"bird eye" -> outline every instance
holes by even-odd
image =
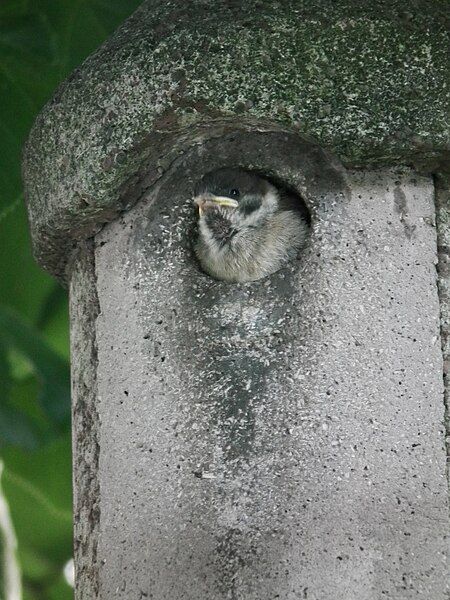
[[[230,191],[230,195],[232,198],[236,198],[239,197],[240,193],[238,189],[231,189]]]

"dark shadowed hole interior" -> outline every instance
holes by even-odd
[[[258,170],[245,169],[247,172],[256,174],[270,182],[279,192],[281,196],[289,197],[293,200],[293,204],[297,210],[299,210],[301,214],[309,226],[311,223],[311,215],[306,203],[294,186],[288,184],[275,176],[266,174],[265,172]]]

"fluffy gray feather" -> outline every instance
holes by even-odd
[[[241,282],[257,280],[276,271],[289,260],[293,259],[304,245],[308,234],[308,225],[299,202],[294,198],[283,195],[270,182],[256,174],[235,168],[222,168],[205,175],[195,188],[194,201],[199,209],[198,236],[195,246],[195,252],[204,271],[215,278],[231,282]]]

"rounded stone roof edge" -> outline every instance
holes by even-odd
[[[58,277],[64,277],[66,259],[79,239],[89,237],[126,207],[123,203],[123,189],[140,179],[151,185],[162,174],[178,148],[228,127],[285,129],[311,139],[337,156],[344,165],[353,167],[409,165],[426,172],[450,172],[450,140],[448,110],[450,95],[448,63],[449,33],[446,1],[374,0],[369,7],[353,0],[274,0],[238,2],[194,0],[188,3],[162,0],[147,0],[119,30],[61,85],[36,120],[24,150],[23,173],[26,199],[36,260]]]
[[[242,118],[209,120],[177,130],[149,132],[137,150],[138,155],[133,162],[133,169],[125,173],[117,185],[107,190],[106,201],[101,204],[95,199],[78,196],[65,206],[61,206],[56,214],[51,211],[37,213],[36,218],[41,220],[32,228],[32,239],[35,259],[64,284],[70,279],[71,258],[75,255],[80,241],[92,238],[106,224],[116,219],[122,213],[128,210],[147,194],[169,172],[182,167],[183,159],[193,150],[201,153],[205,147],[212,143],[226,146],[226,151],[221,150],[218,167],[226,163],[254,169],[263,169],[267,174],[283,178],[279,157],[267,160],[267,155],[276,150],[267,150],[268,138],[272,139],[279,154],[285,151],[289,157],[299,153],[322,165],[323,173],[327,170],[334,175],[335,181],[345,182],[345,170],[339,160],[309,137],[287,127],[272,123]],[[249,137],[256,152],[250,160],[247,149],[245,159],[234,151],[243,144],[247,146]],[[34,213],[28,206],[30,215]],[[331,181],[329,176],[323,180]],[[263,154],[266,160],[261,160]]]

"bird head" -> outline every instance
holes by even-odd
[[[198,207],[200,221],[213,224],[215,220],[226,220],[235,231],[248,227],[256,227],[278,209],[278,193],[275,187],[266,180],[258,175],[239,168],[220,168],[205,175],[198,183],[195,188],[193,201]]]

